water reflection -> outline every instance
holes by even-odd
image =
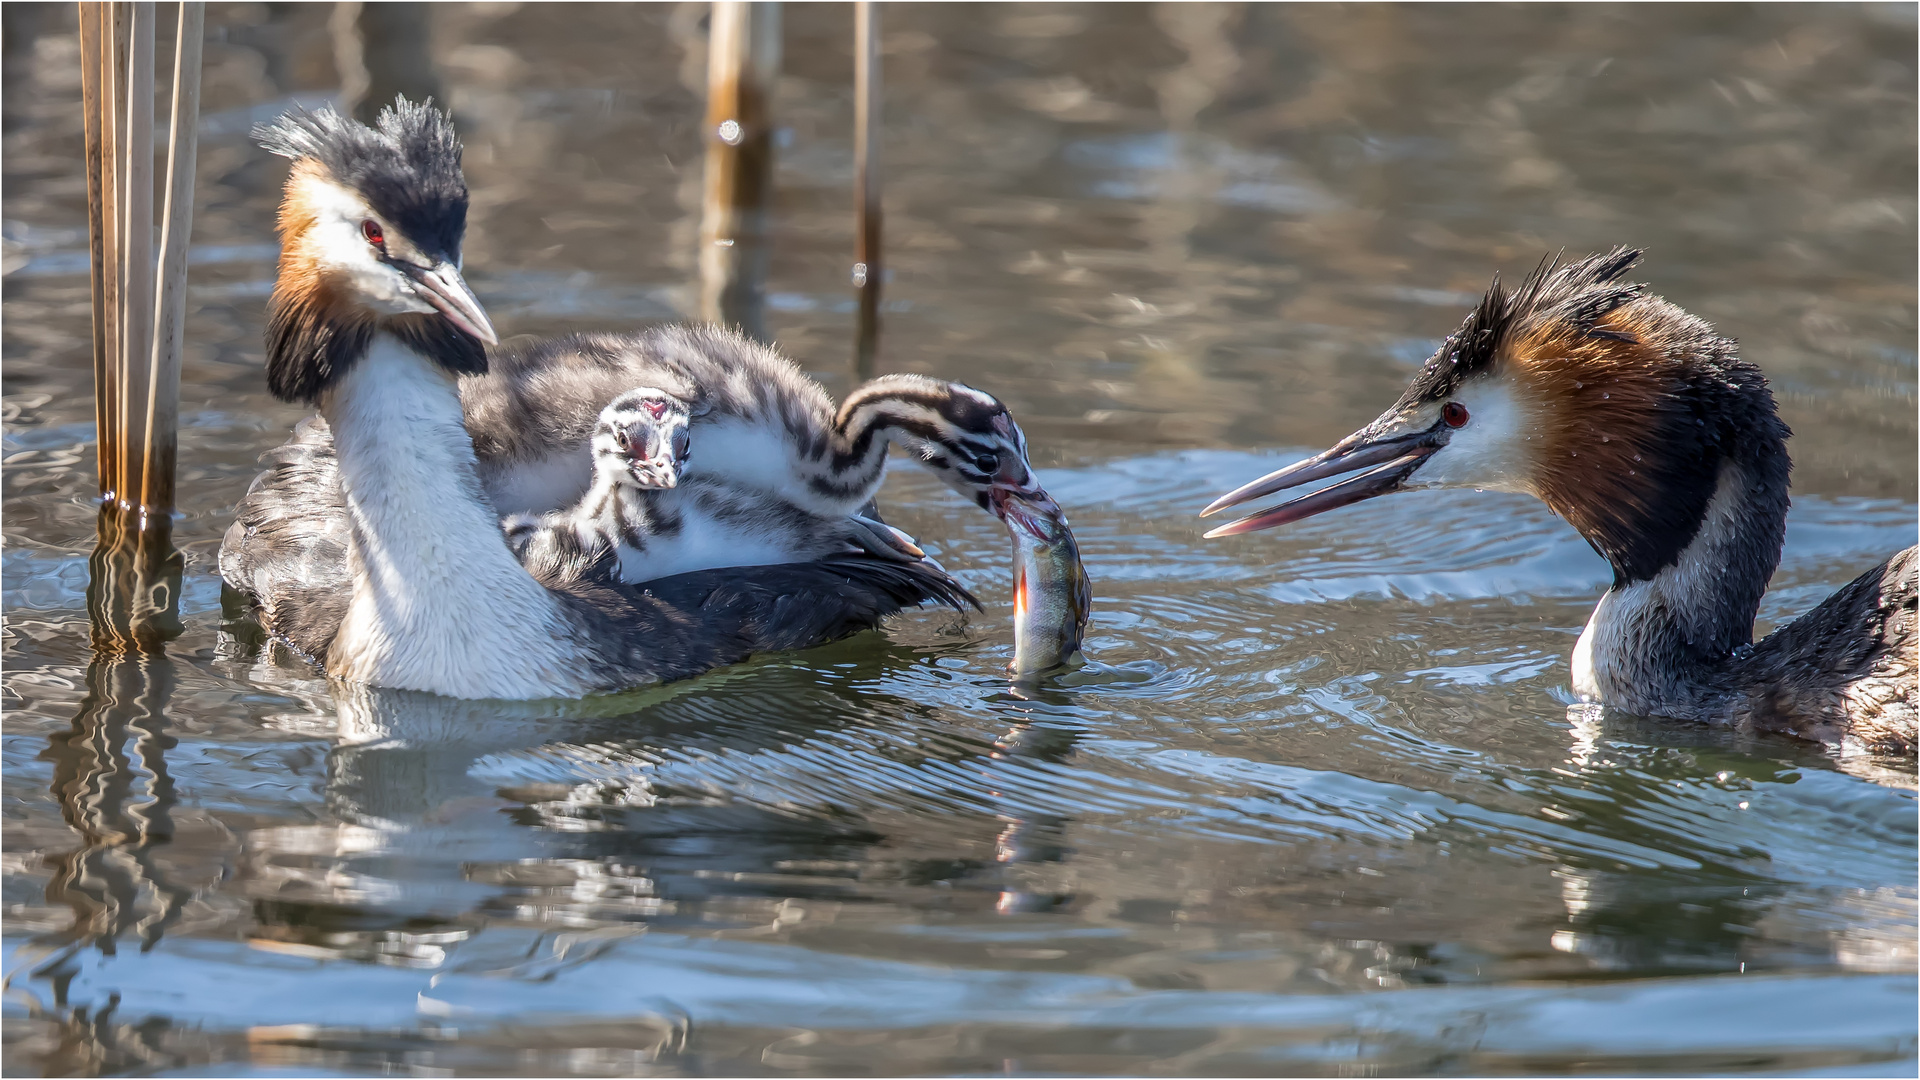
[[[54,762],[52,794],[82,846],[56,858],[46,897],[73,908],[72,926],[38,941],[41,948],[88,944],[110,955],[123,932],[133,931],[147,950],[176,919],[189,891],[168,883],[153,859],[153,849],[173,839],[171,812],[178,800],[164,758],[173,741],[166,733],[166,712],[177,678],[164,646],[183,632],[178,610],[183,564],[164,523],[148,524],[109,506],[100,509],[87,593],[95,655],[86,672],[87,693],[69,731],[51,736],[42,758]]]
[[[429,15],[426,4],[411,2],[365,2],[345,0],[334,4],[329,26],[340,83],[339,110],[369,124],[376,122],[379,112],[401,94],[414,101],[446,101],[429,49]]]
[[[998,864],[1003,882],[994,910],[1001,914],[1044,912],[1067,908],[1074,900],[1073,893],[1036,890],[1033,884],[1039,876],[1020,872],[1023,866],[1061,863],[1072,852],[1065,839],[1072,817],[1007,806],[997,815],[1005,823],[994,839],[994,860]],[[994,703],[998,714],[1023,718],[994,740],[989,760],[1025,760],[1059,765],[1067,763],[1084,730],[1073,706],[1073,695],[1059,690],[1025,685],[1010,689],[1003,700]]]
[[[54,762],[53,792],[68,824],[83,842],[80,847],[56,859],[47,899],[73,908],[73,926],[45,940],[47,944],[73,942],[92,945],[111,955],[115,940],[129,930],[138,936],[143,950],[151,947],[175,920],[191,891],[170,883],[155,860],[154,849],[173,839],[171,812],[178,801],[164,755],[171,745],[165,712],[175,683],[172,662],[163,657],[138,656],[97,660],[87,671],[88,696],[70,731],[52,737],[44,756]]]
[[[582,703],[465,702],[414,693],[335,684],[340,737],[326,764],[329,824],[258,830],[249,846],[244,875],[256,900],[254,941],[282,951],[317,950],[391,963],[432,965],[483,921],[598,927],[633,922],[783,924],[783,904],[847,899],[872,891],[876,882],[902,875],[922,887],[940,880],[1000,911],[1047,911],[1072,899],[1018,888],[1013,870],[1022,864],[1060,861],[1070,817],[1003,806],[996,788],[996,761],[1065,762],[1078,735],[1059,720],[1021,723],[991,743],[953,735],[934,707],[872,688],[911,655],[885,649],[829,681],[785,664],[717,674],[691,683]],[[844,801],[848,782],[874,790],[917,789],[951,809],[952,825],[991,857],[901,862],[893,851],[905,838]],[[1028,717],[1038,703],[1010,696],[1002,711]],[[1051,706],[1066,715],[1068,697],[1056,694]]]
[[[9,992],[7,1071],[905,1072],[1286,1073],[1850,1069],[1913,1057],[1914,795],[1787,742],[1566,710],[1567,655],[1607,578],[1603,563],[1537,503],[1496,494],[1390,501],[1231,546],[1196,541],[1195,504],[1368,420],[1497,269],[1525,269],[1544,251],[1647,243],[1651,286],[1736,336],[1774,382],[1796,436],[1794,520],[1766,621],[1798,613],[1912,538],[1914,436],[1911,7],[897,6],[887,9],[887,367],[977,383],[1013,407],[1101,585],[1090,668],[1023,698],[1007,690],[1005,609],[956,631],[941,616],[586,710],[355,701],[231,611],[224,639],[213,555],[240,495],[301,412],[265,395],[258,365],[280,168],[246,141],[249,125],[340,92],[329,5],[220,5],[211,10],[189,346],[183,377],[180,635],[154,658],[96,671],[86,591],[94,527],[85,240],[71,6],[6,5],[4,533]],[[425,5],[432,72],[461,121],[472,193],[467,264],[504,333],[621,328],[698,311],[706,5],[508,5]],[[852,35],[845,5],[786,5],[764,329],[840,394],[848,387]],[[1005,535],[909,468],[888,479],[886,510],[991,602],[1005,596]]]
[[[176,666],[163,650],[182,630],[178,609],[183,562],[163,524],[143,530],[113,507],[101,508],[87,594],[95,655],[85,674],[86,694],[67,731],[51,734],[40,759],[52,762],[51,794],[79,846],[44,857],[51,873],[44,893],[48,904],[71,909],[71,924],[39,935],[15,953],[9,984],[23,968],[50,988],[51,1002],[31,1001],[30,1015],[58,1033],[46,1057],[50,1073],[88,1075],[170,1064],[149,1037],[152,1026],[116,1018],[117,1000],[71,1003],[67,988],[81,970],[80,954],[87,949],[112,958],[122,937],[131,934],[146,953],[176,924],[195,890],[179,880],[163,855],[175,836],[173,812],[179,800],[165,754],[175,746],[167,714],[177,683]]]

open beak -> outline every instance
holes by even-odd
[[[1378,421],[1326,451],[1266,475],[1215,500],[1201,512],[1202,518],[1280,491],[1326,478],[1366,468],[1360,475],[1206,532],[1206,538],[1234,535],[1279,526],[1397,490],[1446,440],[1444,423],[1423,431],[1390,435],[1376,434],[1383,425]]]
[[[498,345],[498,339],[489,319],[457,269],[450,261],[430,268],[402,262],[394,260],[414,282],[421,297],[434,307],[458,329],[487,345]]]

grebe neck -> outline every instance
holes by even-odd
[[[591,689],[579,678],[585,666],[574,645],[562,606],[514,558],[479,481],[454,376],[395,337],[382,331],[372,336],[365,352],[322,397],[321,409],[332,431],[351,529],[352,594],[346,619],[329,654],[330,674],[353,681],[467,697],[530,698],[575,694]]]
[[[1752,644],[1752,630],[1759,604],[1781,555],[1788,504],[1785,441],[1773,441],[1764,453],[1722,460],[1713,493],[1676,559],[1652,573],[1631,577],[1615,562],[1616,582],[1596,607],[1576,647],[1572,660],[1573,689],[1582,697],[1637,713],[1670,713],[1710,705],[1712,675]]]

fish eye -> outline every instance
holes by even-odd
[[[1000,463],[999,457],[993,453],[983,453],[974,459],[973,464],[980,471],[986,474],[991,475],[997,471]]]
[[[384,251],[384,233],[379,223],[371,219],[362,221],[361,228],[363,236],[369,244]]]
[[[1443,407],[1441,414],[1443,420],[1449,427],[1457,429],[1465,426],[1470,421],[1470,412],[1465,406],[1456,401],[1449,401]]]

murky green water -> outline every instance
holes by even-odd
[[[211,4],[182,452],[185,636],[146,666],[90,666],[85,604],[93,474],[77,60],[70,6],[7,5],[5,72],[5,1065],[8,1073],[1191,1073],[1914,1072],[1916,800],[1797,744],[1617,718],[1569,718],[1566,655],[1608,576],[1600,559],[1538,503],[1498,494],[1406,494],[1257,536],[1207,543],[1192,515],[1210,496],[1348,432],[1387,403],[1494,270],[1524,271],[1545,252],[1645,244],[1644,279],[1735,337],[1769,373],[1795,434],[1794,513],[1765,620],[1778,622],[1916,537],[1914,12],[1912,7],[890,6],[885,16],[888,286],[881,366],[968,379],[1011,403],[1078,532],[1097,588],[1091,670],[1022,696],[1000,674],[1011,650],[1005,534],[911,469],[888,480],[887,511],[990,601],[983,618],[927,611],[857,640],[757,662],[569,716],[388,694],[335,697],[325,682],[223,636],[214,554],[236,498],[300,413],[266,396],[258,363],[280,163],[246,143],[248,124],[336,89],[328,6]],[[432,70],[462,122],[474,199],[466,266],[503,333],[623,326],[692,310],[704,7],[479,5],[432,9]],[[851,13],[844,6],[789,5],[769,326],[836,392],[851,381]]]

